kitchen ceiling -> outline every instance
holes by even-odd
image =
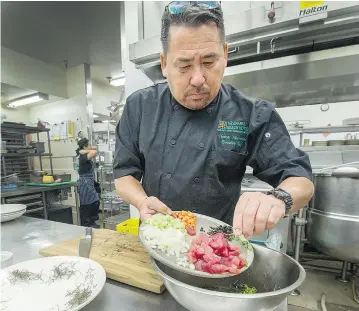
[[[69,68],[85,63],[90,63],[92,78],[98,82],[108,84],[106,77],[110,76],[115,77],[121,75],[121,45],[120,12],[120,2],[95,1],[73,2],[15,2],[1,1],[1,45],[18,52],[39,60],[64,68],[64,60],[67,60]]]

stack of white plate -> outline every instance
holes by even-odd
[[[0,210],[1,222],[5,222],[16,219],[17,218],[23,215],[26,211],[26,205],[20,204],[3,204],[0,206]]]

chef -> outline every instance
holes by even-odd
[[[295,148],[283,122],[271,103],[264,100],[250,98],[234,87],[221,84],[228,59],[228,47],[226,43],[223,16],[219,2],[175,2],[169,3],[165,9],[162,19],[161,38],[163,51],[160,57],[162,72],[169,82],[155,85],[135,92],[128,97],[121,120],[117,127],[116,151],[114,165],[114,174],[116,189],[121,197],[139,210],[142,220],[158,212],[170,214],[174,210],[188,210],[213,217],[233,225],[235,231],[249,237],[260,234],[265,230],[273,228],[284,216],[305,206],[313,195],[313,188],[311,166],[307,154]],[[241,183],[247,166],[253,167],[253,175],[274,187],[268,194],[255,192],[240,194]]]

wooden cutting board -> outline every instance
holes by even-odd
[[[93,230],[93,236],[90,254],[90,258],[103,266],[106,272],[108,278],[143,289],[156,293],[162,293],[165,288],[162,280],[153,269],[150,260],[150,256],[143,247],[138,236],[127,234],[105,229]],[[80,239],[85,236],[74,238],[39,250],[40,255],[45,256],[78,256],[78,244]]]

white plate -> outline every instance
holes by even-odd
[[[26,211],[26,209],[22,209],[24,210],[17,211],[17,212],[5,213],[0,214],[0,215],[5,216],[10,216],[16,214],[25,213]]]
[[[86,258],[70,256],[58,256],[54,257],[41,258],[14,265],[0,271],[1,306],[2,310],[11,311],[18,311],[22,310],[31,311],[76,311],[81,309],[88,304],[101,292],[106,280],[106,274],[102,266],[92,260]],[[83,299],[76,299],[76,295],[80,295]],[[60,275],[63,277],[54,277]]]
[[[18,213],[4,214],[0,215],[1,220],[1,224],[3,222],[7,222],[13,220],[14,220],[22,216],[26,211],[26,210],[23,211]]]
[[[211,278],[221,278],[230,277],[234,275],[227,273],[219,274],[212,274],[205,272],[182,267],[183,266],[178,265],[176,255],[171,255],[169,256],[160,250],[151,248],[148,244],[144,236],[143,229],[147,225],[143,222],[140,227],[139,236],[141,242],[149,254],[154,258],[160,262],[174,269],[182,272],[200,277]],[[240,273],[244,272],[252,264],[254,257],[254,252],[253,248],[249,242],[243,236],[237,236],[235,241],[230,242],[230,243],[240,247],[240,255],[246,262],[246,266],[240,269]],[[228,226],[228,224],[214,218],[199,214],[196,214],[196,237],[202,231],[206,233],[210,230],[210,227],[216,227],[220,225]],[[190,240],[195,237],[189,237]]]
[[[26,205],[20,204],[1,204],[0,209],[0,214],[5,214],[18,212],[25,209],[26,211]]]
[[[11,252],[5,251],[1,251],[0,254],[0,264],[1,264],[0,268],[5,268],[11,266],[13,262],[13,253]]]

